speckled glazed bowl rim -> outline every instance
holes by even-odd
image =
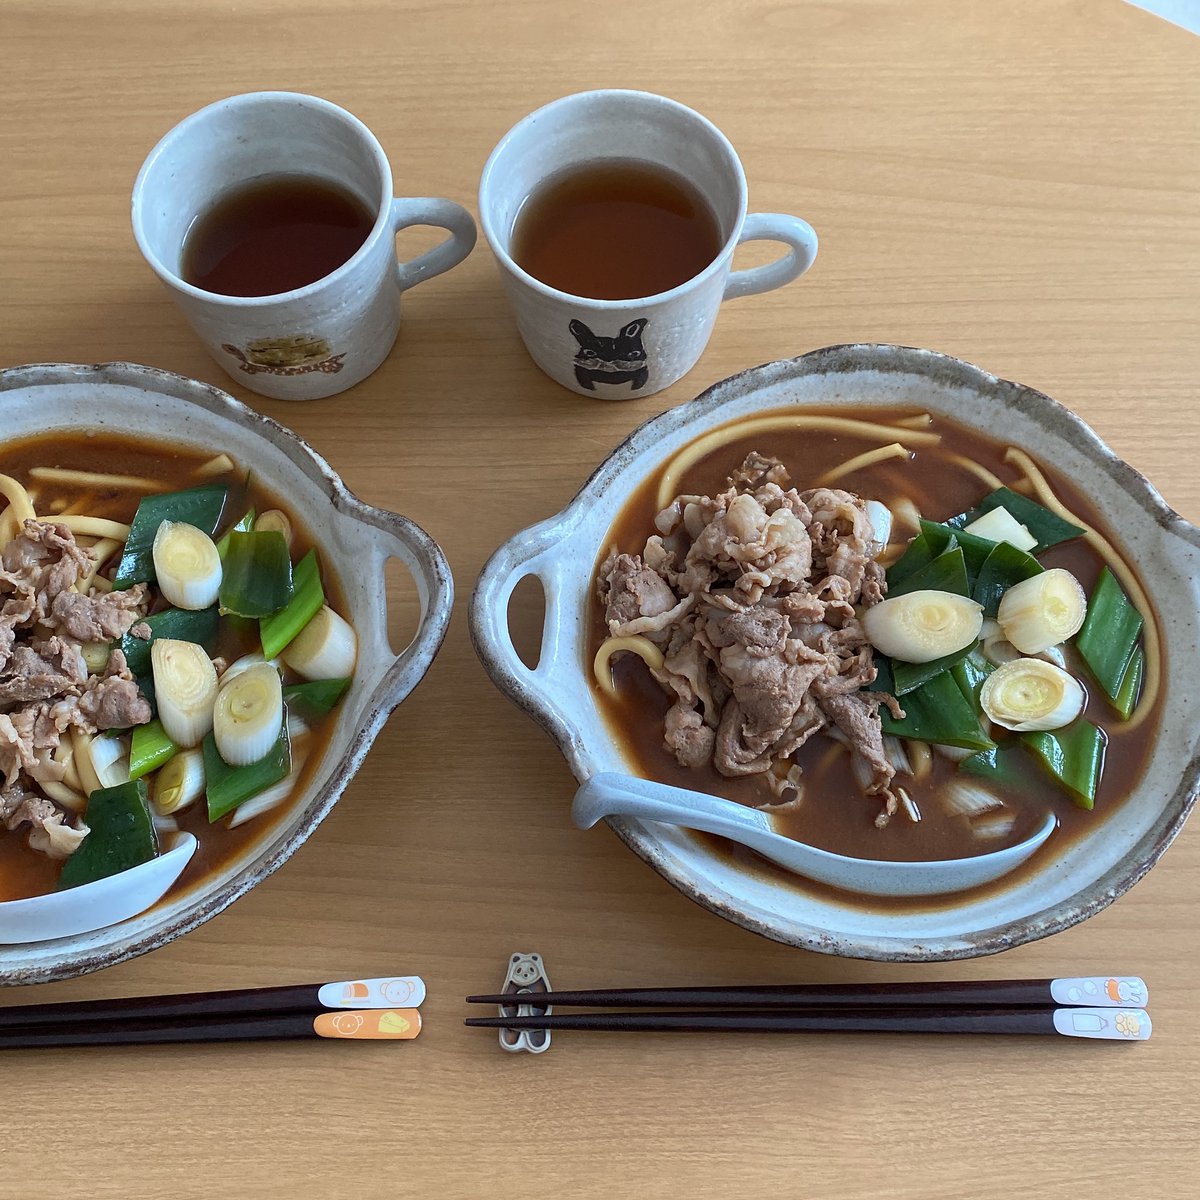
[[[1043,431],[1065,441],[1101,473],[1106,487],[1125,493],[1155,522],[1163,544],[1182,545],[1200,565],[1200,531],[1169,508],[1145,476],[1116,456],[1078,416],[1040,391],[995,376],[967,362],[934,351],[883,344],[848,344],[826,347],[798,357],[754,367],[713,385],[698,397],[643,423],[599,466],[562,512],[515,535],[493,555],[482,571],[471,602],[470,627],[475,650],[496,686],[552,736],[580,781],[597,769],[589,746],[561,693],[520,667],[499,628],[506,627],[508,598],[517,575],[538,574],[546,594],[546,622],[542,644],[542,662],[569,629],[555,598],[567,590],[565,576],[573,571],[591,572],[594,560],[578,560],[556,573],[530,570],[540,554],[550,559],[601,498],[626,500],[645,478],[645,466],[634,466],[661,441],[659,460],[700,434],[733,418],[732,408],[748,394],[815,375],[842,376],[871,372],[921,377],[946,388],[962,388],[1017,411]],[[802,920],[777,921],[744,911],[735,898],[690,877],[664,849],[652,828],[632,820],[610,819],[609,824],[629,848],[692,900],[733,922],[776,941],[823,953],[896,962],[945,961],[991,954],[1065,930],[1104,909],[1146,874],[1178,834],[1200,791],[1200,737],[1191,738],[1191,757],[1180,756],[1175,791],[1166,795],[1152,826],[1116,865],[1068,897],[1020,919],[962,931],[952,937],[838,936]],[[736,410],[741,417],[788,407],[786,400]],[[1192,616],[1200,612],[1200,584],[1194,583],[1187,598]],[[849,411],[854,404],[844,398],[835,405]],[[961,414],[955,418],[972,427],[978,424]]]
[[[325,459],[291,430],[250,408],[217,387],[160,369],[124,361],[95,364],[43,363],[0,369],[0,411],[7,393],[24,388],[98,384],[139,390],[170,406],[178,405],[181,428],[187,425],[189,408],[200,408],[221,424],[230,423],[280,452],[321,493],[340,520],[349,519],[384,557],[399,557],[413,574],[422,610],[414,640],[381,673],[323,786],[305,798],[300,822],[283,838],[279,826],[267,833],[252,860],[219,885],[200,884],[184,895],[187,902],[175,916],[141,934],[130,936],[128,928],[147,914],[94,933],[33,945],[54,948],[53,958],[35,967],[9,966],[21,954],[22,946],[0,946],[0,986],[28,984],[74,977],[133,958],[166,944],[211,919],[283,865],[307,839],[334,807],[393,710],[410,694],[427,672],[446,635],[453,605],[453,580],[446,560],[438,544],[407,517],[367,505],[351,493]],[[386,610],[368,613],[376,629],[360,629],[360,644],[378,634],[386,647]],[[354,709],[357,679],[343,703],[346,712]],[[302,518],[304,507],[278,488],[284,501],[291,499]],[[204,439],[185,438],[189,445],[205,445]],[[75,948],[78,941],[95,942],[84,949]],[[247,456],[242,449],[233,451],[240,459]],[[230,447],[213,446],[214,454]]]

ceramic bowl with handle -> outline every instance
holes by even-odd
[[[1144,477],[1114,455],[1080,419],[1047,396],[936,352],[886,345],[847,345],[827,348],[743,372],[641,426],[604,461],[564,511],[514,536],[486,563],[472,598],[470,628],[477,652],[495,684],[552,735],[581,783],[600,772],[637,773],[606,723],[594,696],[588,657],[588,598],[596,563],[614,521],[638,487],[688,442],[718,425],[772,410],[835,407],[852,416],[855,403],[944,415],[1052,463],[1088,493],[1127,557],[1151,587],[1169,667],[1154,752],[1135,790],[1088,833],[1062,847],[1051,841],[1011,879],[983,891],[940,898],[936,906],[892,906],[805,888],[799,880],[764,864],[761,871],[740,866],[680,826],[614,816],[608,823],[629,847],[690,898],[731,920],[781,942],[833,954],[893,961],[947,960],[993,953],[1065,929],[1104,908],[1148,871],[1179,830],[1200,788],[1200,728],[1188,690],[1175,682],[1200,677],[1200,531],[1173,512]],[[508,604],[517,583],[529,575],[540,581],[546,600],[539,662],[530,670],[516,653],[508,630]]]
[[[369,506],[350,493],[330,466],[296,435],[214,387],[163,371],[124,362],[97,365],[43,364],[0,370],[0,426],[4,440],[82,430],[137,435],[215,454],[224,451],[285,503],[318,545],[324,569],[339,582],[360,647],[354,680],[335,713],[336,724],[320,763],[282,817],[264,834],[200,883],[171,893],[149,910],[98,930],[47,940],[0,945],[0,986],[67,978],[113,964],[161,946],[217,914],[284,863],[332,809],[392,711],[419,684],[444,639],[452,606],[454,584],[439,546],[408,518]],[[421,613],[413,641],[397,655],[388,643],[384,565],[396,557],[413,576]]]

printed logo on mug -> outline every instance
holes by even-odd
[[[359,119],[328,101],[299,93],[260,92],[230,97],[193,113],[164,136],[141,167],[132,195],[132,226],[140,251],[165,284],[214,359],[237,381],[266,396],[297,400],[317,399],[344,391],[372,373],[388,355],[398,334],[401,292],[460,263],[474,247],[477,229],[468,211],[447,199],[394,197],[391,168],[379,142]],[[395,233],[411,225],[440,225],[451,234],[442,244],[406,263],[396,263]]]
[[[484,167],[479,194],[481,225],[499,264],[523,340],[537,365],[556,381],[584,395],[621,399],[650,395],[671,385],[690,370],[706,347],[722,300],[776,289],[803,274],[816,259],[818,239],[810,224],[794,216],[747,212],[747,185],[742,165],[728,139],[705,117],[674,100],[640,91],[602,90],[566,96],[525,117],[500,140]],[[763,267],[732,271],[735,246],[749,240],[779,241],[789,248],[781,258]]]

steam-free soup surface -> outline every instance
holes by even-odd
[[[82,433],[30,438],[0,448],[0,472],[13,476],[35,493],[38,513],[50,519],[66,505],[76,511],[129,524],[144,493],[139,489],[101,489],[35,481],[28,474],[32,467],[54,467],[161,479],[167,492],[199,482],[192,473],[213,454],[183,450],[169,443]],[[198,884],[266,836],[291,809],[291,801],[232,830],[224,820],[209,824],[203,799],[175,815],[180,828],[194,833],[200,846],[171,894]],[[27,829],[8,831],[0,824],[0,902],[53,892],[62,863],[26,848]],[[211,480],[230,486],[225,519],[234,519],[252,506],[257,511],[287,507],[239,467],[232,474],[215,476]],[[236,621],[222,620],[215,654],[231,662],[259,646],[251,625],[243,637]],[[337,711],[313,729],[313,741],[294,796],[300,792],[321,762]],[[314,543],[290,512],[294,535],[293,558],[298,558]],[[328,570],[322,579],[331,604],[345,611]],[[152,611],[167,606],[160,600]]]
[[[879,804],[862,794],[851,774],[849,755],[820,734],[801,747],[794,759],[803,769],[804,799],[793,812],[783,811],[775,818],[777,830],[799,840],[849,856],[910,861],[970,856],[998,848],[978,838],[965,818],[947,816],[938,796],[956,773],[956,764],[935,753],[931,775],[922,781],[904,780],[923,816],[916,824],[899,813],[881,830],[874,823]],[[929,428],[943,436],[940,446],[917,450],[913,459],[881,462],[837,480],[836,486],[891,506],[897,497],[910,496],[924,517],[938,522],[973,508],[992,489],[962,463],[962,459],[982,466],[1008,484],[1019,474],[1004,461],[1005,445],[939,418]],[[620,654],[612,660],[618,695],[612,700],[592,684],[602,709],[637,774],[676,786],[700,790],[759,807],[771,799],[758,776],[727,778],[710,765],[683,767],[663,745],[663,719],[672,702],[635,654]],[[1035,762],[1022,763],[1019,785],[997,790],[1017,816],[1016,825],[1000,845],[1020,841],[1053,810],[1062,826],[1055,843],[1094,828],[1134,787],[1146,765],[1155,725],[1154,716],[1126,733],[1102,696],[1090,693],[1083,714],[1108,732],[1106,764],[1094,812],[1081,811]],[[860,437],[810,430],[773,432],[734,440],[701,460],[677,481],[676,494],[716,495],[749,452],[756,451],[783,460],[798,491],[813,487],[824,472],[879,444]],[[639,554],[654,526],[661,471],[643,483],[616,521],[600,557],[614,544],[624,553]],[[1043,566],[1068,568],[1090,594],[1103,563],[1097,554],[1078,540],[1050,549],[1038,557]],[[1103,528],[1100,515],[1077,488],[1046,464],[1039,464],[1062,502],[1089,523]],[[591,678],[591,659],[607,635],[602,604],[592,594],[587,675]],[[857,408],[831,414],[887,423],[910,413]]]

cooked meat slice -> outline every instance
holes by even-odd
[[[785,485],[791,477],[782,462],[776,458],[764,455],[756,451],[751,451],[740,466],[730,475],[728,482],[729,486],[745,491],[751,491],[766,483]]]
[[[27,791],[19,787],[6,787],[0,793],[0,816],[9,830],[14,830],[26,823],[40,826],[47,820],[56,816],[61,817],[61,812],[53,802],[38,794]]]
[[[836,487],[796,491],[780,461],[754,451],[730,476],[724,489],[712,496],[680,495],[654,518],[657,532],[648,539],[640,556],[610,552],[597,580],[611,634],[646,634],[664,650],[664,663],[652,675],[674,701],[665,720],[664,744],[682,764],[699,766],[709,759],[719,772],[731,776],[771,772],[763,786],[780,790],[799,768],[790,758],[814,733],[834,723],[870,770],[871,790],[895,806],[889,787],[893,772],[883,753],[878,705],[901,711],[892,697],[862,691],[876,679],[874,652],[857,618],[858,607],[879,603],[886,591],[885,573],[874,558],[874,532],[862,498]]]
[[[654,672],[656,678],[674,691],[680,702],[691,709],[698,700],[703,707],[705,723],[715,729],[720,715],[720,706],[715,699],[709,678],[711,663],[708,644],[696,637],[694,620],[686,620],[682,625],[676,626],[665,653],[662,671]]]
[[[875,823],[882,826],[896,810],[897,802],[889,787],[896,771],[884,752],[878,706],[889,701],[894,705],[895,700],[880,693],[854,693],[823,697],[820,701],[821,707],[847,738],[854,753],[860,756],[870,767],[872,778],[867,794],[884,796],[886,807]]]
[[[32,850],[46,854],[50,859],[65,860],[78,849],[91,830],[78,817],[75,824],[68,824],[64,813],[57,813],[46,818],[39,824],[35,823],[29,835],[28,844]]]
[[[10,830],[16,830],[27,824],[32,826],[28,841],[30,848],[56,859],[66,859],[77,848],[89,831],[81,822],[78,827],[67,823],[66,814],[47,798],[16,785],[0,789],[0,821]]]
[[[860,596],[860,602],[864,605],[869,607],[881,602],[885,598],[886,590],[886,578],[885,569],[874,559],[868,559],[865,565],[863,581]]]
[[[146,641],[150,640],[152,636],[152,629],[145,621],[140,621],[129,628],[129,632],[131,636],[139,640]]]
[[[74,686],[76,680],[62,672],[36,652],[30,644],[20,643],[15,646],[0,678],[0,712],[5,711],[16,705],[50,698],[61,694]]]
[[[139,584],[127,590],[93,595],[65,592],[55,596],[47,623],[79,642],[93,642],[111,640],[123,636],[133,625],[144,619],[147,602],[146,585]]]
[[[682,702],[678,702],[667,711],[664,723],[664,744],[666,749],[673,753],[680,764],[686,767],[698,767],[710,760],[716,740],[716,731],[704,722],[700,714],[693,709],[687,708]]]
[[[15,784],[21,771],[35,765],[36,757],[30,738],[21,734],[10,715],[0,713],[0,774],[3,774],[6,786]]]
[[[91,564],[91,556],[76,544],[72,533],[64,524],[26,520],[20,533],[6,544],[0,557],[0,593],[16,593],[31,609],[22,624],[45,617],[55,597],[71,588]]]
[[[136,681],[114,675],[92,680],[78,701],[78,710],[84,719],[98,730],[121,729],[147,723],[151,718],[152,712],[149,704],[139,692]]]
[[[640,617],[654,617],[673,609],[678,603],[678,599],[664,579],[646,566],[640,556],[621,554],[616,557],[607,577],[606,608],[606,619],[609,625],[624,625]]]

